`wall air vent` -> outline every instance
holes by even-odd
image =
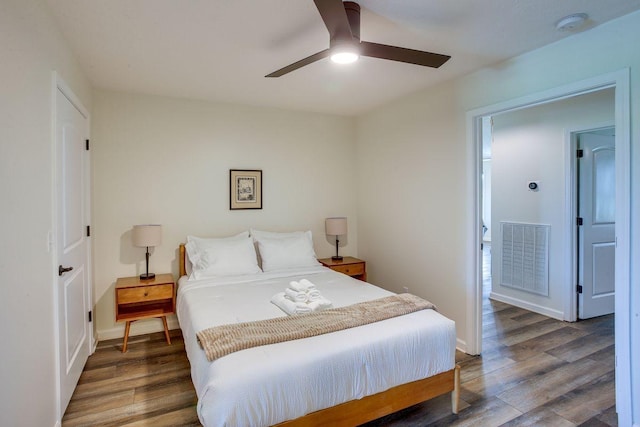
[[[548,246],[550,225],[505,222],[501,222],[502,242],[501,285],[512,288],[545,296],[549,296],[549,253]]]

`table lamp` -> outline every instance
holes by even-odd
[[[146,272],[140,275],[140,280],[150,280],[156,277],[154,273],[149,273],[149,259],[150,255],[149,251],[149,247],[159,246],[161,243],[162,234],[161,225],[157,224],[144,224],[142,225],[134,225],[133,229],[132,238],[134,246],[139,247],[146,247]]]
[[[332,260],[340,261],[343,260],[343,256],[339,256],[339,236],[347,234],[347,217],[331,217],[325,219],[325,231],[327,235],[332,235],[336,236],[336,255],[332,256]]]

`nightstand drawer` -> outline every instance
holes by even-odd
[[[335,260],[331,258],[319,259],[318,261],[323,265],[333,270],[363,281],[367,281],[366,262],[357,258],[346,256],[339,260]]]
[[[360,275],[364,274],[365,270],[364,263],[356,263],[358,264],[341,265],[337,265],[330,267],[335,271],[351,276]]]
[[[164,284],[162,285],[117,289],[117,302],[120,304],[137,303],[167,299],[173,299],[173,284]]]

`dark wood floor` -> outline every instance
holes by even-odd
[[[483,356],[474,357],[457,352],[457,360],[461,367],[461,410],[458,415],[451,414],[449,396],[443,396],[367,424],[366,427],[471,426],[617,426],[615,405],[613,315],[576,323],[561,322],[502,303],[487,301],[484,315]]]
[[[591,427],[616,426],[614,367],[614,319],[613,315],[572,323],[559,321],[506,304],[488,299],[491,287],[490,245],[485,245],[483,264],[483,351],[481,356],[473,357],[457,351],[456,359],[461,366],[461,410],[458,415],[451,414],[449,396],[443,396],[366,424],[367,427],[479,426],[485,427],[498,426],[587,426]]]
[[[159,333],[134,337],[129,340],[127,353],[122,353],[122,340],[112,340],[100,342],[95,353],[90,356],[62,421],[63,427],[81,426],[200,426],[196,411],[197,398],[190,376],[190,367],[184,348],[184,344],[180,330],[171,331],[171,346],[166,344],[164,333]]]
[[[452,416],[449,396],[443,396],[369,423],[366,427],[451,426],[616,426],[614,374],[614,336],[612,315],[575,323],[562,322],[485,298],[483,320],[483,356],[474,357],[458,352],[457,359],[462,368],[461,412]],[[89,359],[63,420],[63,427],[82,426],[199,426],[196,410],[196,395],[190,379],[190,370],[180,331],[172,331],[172,346],[167,346],[162,333],[131,338],[127,354],[121,353],[122,340],[100,342],[97,350]]]

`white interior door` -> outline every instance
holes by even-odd
[[[582,220],[582,225],[578,227],[578,282],[579,288],[578,303],[578,318],[583,319],[614,313],[615,281],[615,138],[610,131],[611,135],[592,133],[583,133],[578,136],[578,148],[582,150],[582,157],[578,159],[578,215]]]
[[[56,251],[58,264],[57,298],[60,406],[60,416],[63,415],[91,350],[91,334],[88,316],[90,300],[87,227],[88,221],[88,153],[86,149],[86,140],[88,133],[88,118],[69,99],[59,88],[56,93],[56,177],[57,199]]]

